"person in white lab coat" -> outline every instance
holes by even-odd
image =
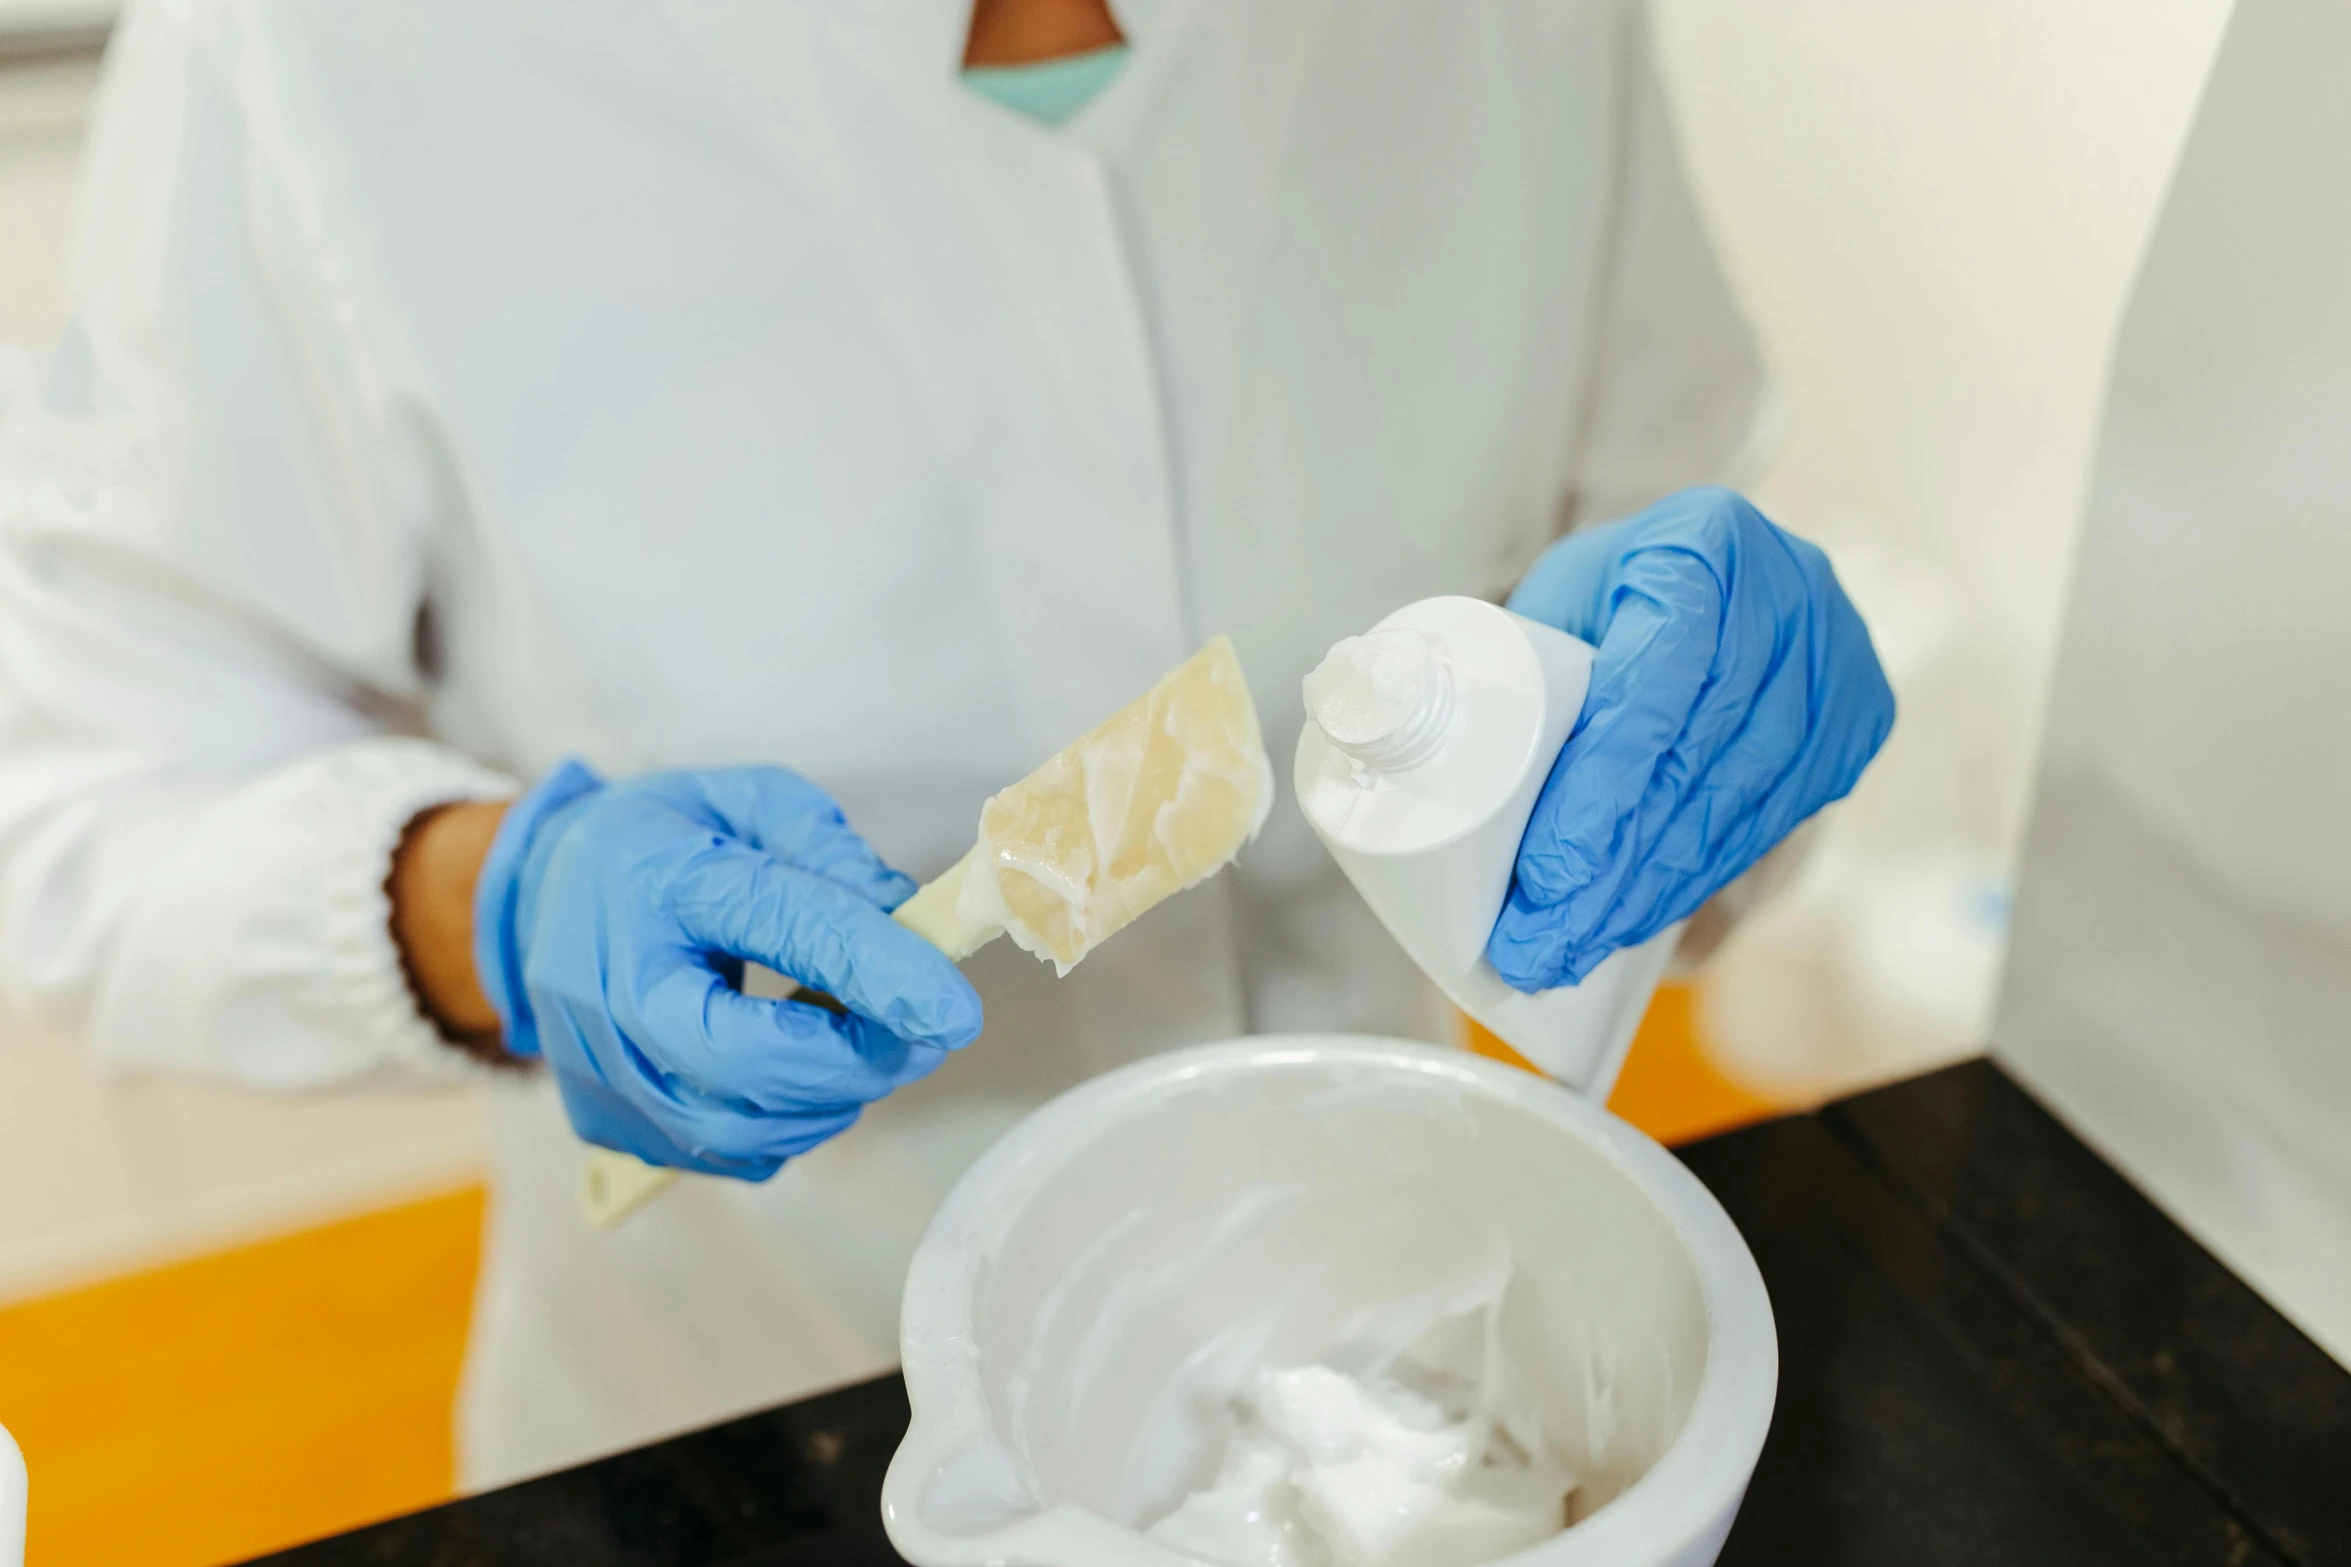
[[[477,1065],[503,1046],[435,1025],[403,970],[474,905],[417,891],[405,947],[392,936],[395,852],[581,758],[607,779],[775,761],[820,785],[889,863],[922,875],[961,853],[982,798],[1140,691],[1213,630],[1232,633],[1285,756],[1300,677],[1331,641],[1429,593],[1502,594],[1564,529],[1739,470],[1767,411],[1755,357],[1692,211],[1636,5],[1627,0],[1120,1],[1124,64],[1058,127],[956,80],[978,32],[970,0],[779,6],[759,0],[178,0],[133,6],[113,46],[95,129],[68,331],[38,397],[20,390],[0,435],[0,966],[16,993],[84,1008],[95,1059],[285,1091],[493,1076],[495,1194],[462,1419],[468,1483],[518,1476],[890,1366],[902,1267],[943,1187],[1001,1130],[1056,1089],[1144,1050],[1258,1028],[1434,1029],[1424,992],[1285,805],[1237,876],[1172,902],[1060,983],[1011,950],[970,964],[988,1034],[764,1182],[694,1181],[619,1234],[590,1233],[571,1208],[581,1144],[547,1078]],[[1679,916],[1852,778],[1892,712],[1860,628],[1819,559],[1725,497],[1698,496],[1655,525],[1688,593],[1643,598],[1640,526],[1574,537],[1541,578],[1547,611],[1600,639],[1618,603],[1646,605],[1633,656],[1683,660],[1677,712],[1596,696],[1590,729],[1633,777],[1583,828],[1551,811],[1515,913],[1514,981],[1552,984]],[[1831,729],[1807,608],[1854,659],[1852,744],[1821,776],[1775,752],[1739,810],[1691,807],[1691,841],[1648,855],[1706,758],[1677,750],[1684,727],[1715,750],[1755,744],[1742,704],[1684,726],[1691,704],[1777,685],[1781,729]],[[686,816],[738,783],[690,772]],[[864,853],[797,793],[833,853]],[[1734,625],[1758,658],[1711,668]],[[1592,904],[1577,946],[1549,908]]]
[[[1997,1055],[2151,1195],[2339,1360],[2351,1366],[2351,608],[2351,110],[2340,77],[2351,50],[2351,9],[2334,0],[2240,0],[2233,13],[2122,328],[2075,579],[1994,1036]]]

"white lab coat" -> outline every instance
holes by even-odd
[[[0,955],[17,990],[86,1006],[97,1059],[289,1089],[447,1077],[463,1069],[413,1011],[385,931],[385,861],[402,823],[428,802],[506,790],[574,753],[609,771],[772,759],[810,773],[899,864],[936,871],[967,843],[980,800],[1143,688],[1212,630],[1235,636],[1280,755],[1295,737],[1297,681],[1327,643],[1414,597],[1501,591],[1561,526],[1727,471],[1758,425],[1760,377],[1684,189],[1638,11],[1619,0],[1125,0],[1134,57],[1103,95],[1058,133],[980,99],[955,80],[969,0],[355,0],[332,6],[181,0],[135,9],[114,49],[97,126],[73,319],[43,410],[18,399],[0,461]],[[509,1478],[890,1366],[902,1266],[944,1185],[1013,1118],[1074,1079],[1142,1051],[1255,1026],[1425,1027],[1419,988],[1286,808],[1234,879],[1173,903],[1061,983],[1009,950],[974,963],[991,1019],[984,1042],[763,1187],[691,1181],[618,1235],[591,1234],[572,1211],[580,1152],[544,1084],[497,1092],[493,1213],[463,1419],[468,1480]]]
[[[1995,1038],[2001,1057],[2176,1218],[2340,1360],[2351,1365],[2351,434],[2351,111],[2340,82],[2351,48],[2351,9],[2337,0],[2241,0],[2226,36],[2123,327],[2067,628]]]

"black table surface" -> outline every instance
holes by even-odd
[[[1743,1230],[1770,1289],[1782,1347],[1779,1394],[1769,1440],[1721,1562],[1835,1564],[2351,1563],[2351,1376],[2249,1290],[1992,1064],[1978,1060],[1678,1150]],[[890,1376],[267,1558],[281,1567],[781,1567],[897,1564],[877,1518],[881,1477],[908,1420],[903,1385]]]

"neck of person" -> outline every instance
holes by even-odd
[[[966,68],[1025,65],[1094,52],[1125,41],[1107,0],[975,0],[963,64]]]

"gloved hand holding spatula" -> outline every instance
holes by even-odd
[[[607,786],[576,765],[557,772],[510,810],[476,885],[476,961],[510,1050],[548,1060],[576,1131],[608,1151],[591,1164],[582,1204],[597,1223],[616,1223],[657,1194],[677,1168],[761,1180],[788,1158],[848,1128],[864,1104],[924,1074],[979,1032],[980,1002],[952,965],[1001,933],[1063,972],[1158,901],[1222,868],[1262,824],[1274,792],[1253,706],[1230,643],[1220,637],[1127,708],[986,804],[972,853],[921,891],[882,864],[814,785],[775,768],[658,775]],[[742,961],[758,961],[837,1005],[746,997],[729,980]]]
[[[510,808],[476,885],[476,965],[511,1054],[546,1060],[575,1130],[595,1143],[662,1166],[757,1179],[851,1125],[865,1104],[926,1074],[981,1030],[981,1001],[946,956],[888,916],[916,890],[847,826],[836,804],[812,783],[777,768],[658,773],[607,784],[575,762],[563,766]],[[838,998],[840,1010],[744,996],[733,983],[744,962],[757,962]]]

